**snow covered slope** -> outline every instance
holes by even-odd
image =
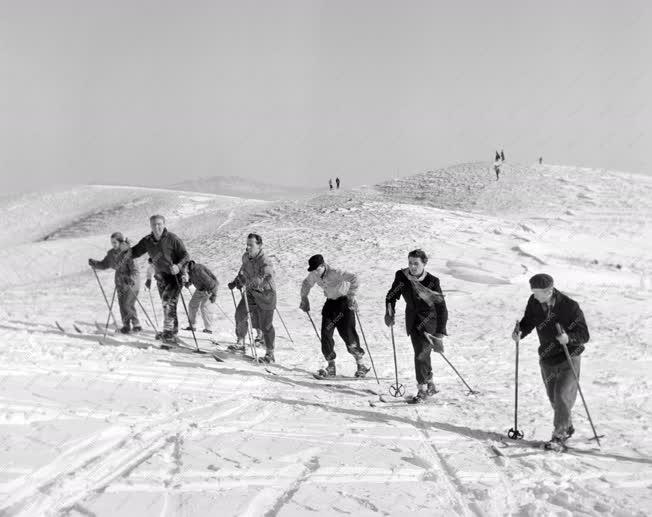
[[[0,333],[0,439],[0,515],[396,515],[647,515],[652,505],[648,342],[652,332],[649,308],[652,295],[652,179],[642,176],[567,167],[507,165],[498,183],[487,164],[467,164],[374,186],[303,199],[269,202],[145,189],[88,187],[16,200],[1,209],[13,224],[2,229]],[[210,266],[221,280],[218,304],[232,319],[234,306],[226,284],[236,273],[247,232],[260,232],[277,270],[280,311],[293,337],[291,342],[277,318],[277,365],[265,369],[223,352],[223,364],[201,355],[166,352],[151,347],[151,328],[142,339],[111,336],[100,346],[94,321],[106,321],[106,307],[85,260],[106,250],[109,232],[121,229],[134,239],[147,233],[147,217],[154,211],[169,216],[168,227],[183,238],[193,258]],[[591,433],[579,399],[575,409],[575,450],[564,455],[531,448],[527,440],[549,438],[553,421],[538,369],[535,336],[522,342],[519,426],[526,434],[526,441],[504,445],[500,439],[513,424],[513,345],[508,336],[529,295],[527,278],[541,270],[554,275],[559,288],[581,302],[592,334],[582,365],[582,387],[599,432],[605,435],[601,451],[588,441]],[[428,406],[384,405],[377,399],[394,381],[391,340],[383,321],[384,297],[396,270],[405,266],[407,252],[419,246],[432,256],[428,269],[442,280],[450,313],[446,355],[480,394],[470,396],[441,357],[432,357],[439,394]],[[296,308],[309,255],[321,252],[331,264],[360,274],[359,314],[380,379],[315,381],[310,372],[323,365],[319,344],[306,316]],[[396,336],[400,381],[414,391],[413,352],[402,330],[401,301]],[[337,339],[338,372],[351,376],[355,364]],[[224,346],[233,340],[232,324],[219,313],[217,338]],[[317,325],[323,296],[314,289],[310,299]],[[112,272],[100,276],[110,290]]]

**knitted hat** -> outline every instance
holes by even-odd
[[[553,286],[553,279],[550,275],[542,273],[538,273],[531,277],[529,281],[531,289],[545,289],[549,288]]]
[[[121,243],[125,241],[123,234],[120,232],[113,232],[115,233],[111,234],[111,239],[115,239],[117,241]]]

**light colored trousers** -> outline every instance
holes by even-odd
[[[189,302],[188,310],[189,312],[189,324],[195,328],[195,322],[198,311],[201,311],[201,315],[204,323],[204,328],[211,331],[214,317],[213,305],[209,299],[212,293],[205,291],[201,291],[196,289],[193,294]]]

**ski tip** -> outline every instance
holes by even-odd
[[[55,321],[55,324],[58,329],[59,331],[60,329],[60,331],[65,333],[65,329],[60,325],[58,321]]]

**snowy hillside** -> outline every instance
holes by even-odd
[[[285,186],[264,182],[230,176],[214,176],[180,182],[170,186],[171,189],[179,189],[198,192],[268,200],[274,200],[287,199],[300,196],[305,197],[318,189],[298,186]],[[322,188],[326,187],[326,184],[318,186]]]
[[[136,516],[217,515],[647,515],[652,507],[651,484],[652,444],[648,438],[651,413],[648,343],[652,332],[652,178],[623,173],[556,166],[507,165],[497,183],[488,163],[462,165],[364,188],[275,202],[155,189],[86,187],[2,201],[0,276],[0,407],[0,515]],[[119,229],[135,240],[148,232],[148,216],[155,211],[168,216],[168,228],[182,238],[194,259],[209,266],[222,282],[217,303],[232,319],[234,306],[226,284],[236,275],[247,232],[260,232],[276,268],[280,311],[293,337],[290,341],[277,317],[277,365],[264,368],[224,352],[222,364],[206,356],[154,349],[149,326],[143,338],[109,336],[101,346],[95,322],[106,322],[107,310],[86,260],[104,256],[110,233]],[[529,440],[549,439],[553,420],[538,366],[535,335],[521,344],[519,427],[526,433],[525,440],[506,444],[500,440],[513,424],[514,347],[509,334],[529,295],[527,279],[536,272],[550,272],[561,289],[581,303],[592,335],[582,362],[582,387],[598,431],[605,435],[601,451],[590,441],[591,431],[579,398],[574,411],[576,432],[569,453],[547,453],[529,446]],[[440,278],[450,311],[446,355],[480,394],[470,396],[442,358],[432,357],[439,392],[432,403],[416,406],[379,403],[378,393],[386,394],[394,374],[391,340],[383,321],[385,294],[396,270],[405,266],[408,250],[421,246],[431,257],[427,270]],[[300,284],[310,255],[322,252],[330,264],[360,274],[359,314],[380,379],[317,381],[309,373],[324,365],[319,343],[305,314],[298,310]],[[412,347],[404,332],[401,300],[396,327],[399,378],[411,392],[415,389]],[[338,373],[352,376],[355,364],[337,337]],[[232,324],[219,312],[217,340],[225,346],[234,340]],[[314,288],[310,298],[317,325],[324,296]],[[112,288],[112,271],[100,274],[107,290]],[[181,327],[187,323],[179,304]],[[147,292],[140,293],[149,311]],[[207,339],[200,346],[213,350]]]

